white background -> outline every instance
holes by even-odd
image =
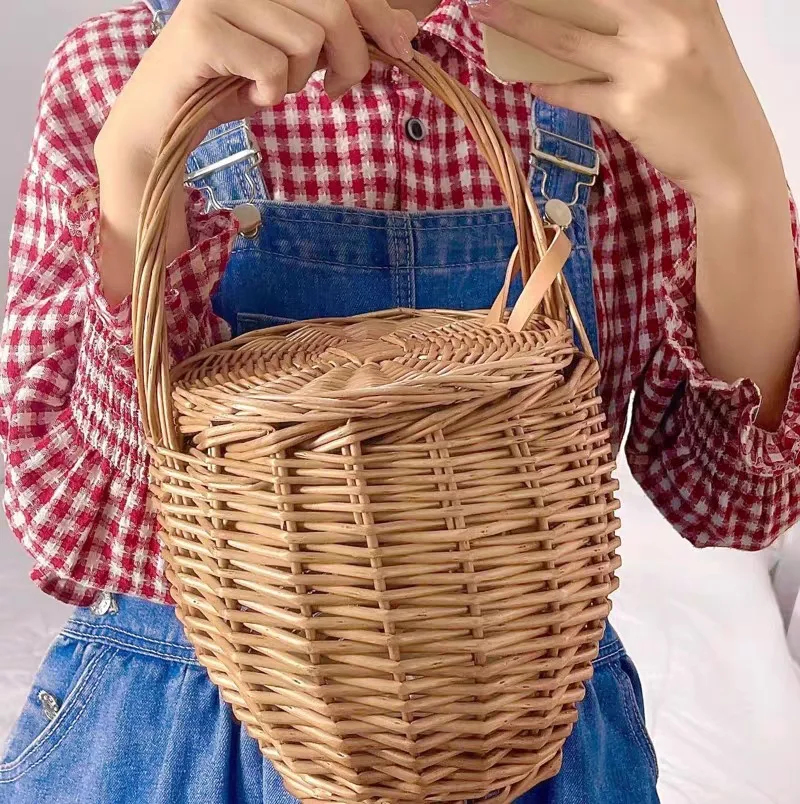
[[[112,0],[0,0],[0,96],[3,100],[0,134],[0,229],[8,229],[13,213],[18,183],[26,159],[41,77],[51,51],[71,27],[90,15],[113,7]],[[782,150],[789,182],[800,195],[800,107],[795,103],[796,88],[800,83],[800,48],[796,47],[800,30],[800,4],[792,0],[720,0],[743,59],[771,121]],[[64,616],[62,608],[40,595],[25,579],[25,558],[0,525],[0,611],[7,616],[0,616],[0,657],[31,655],[12,667],[9,657],[7,671],[12,677],[12,685],[23,689],[29,682],[44,646],[32,636],[49,631]],[[653,531],[652,513],[635,503],[626,509],[625,532]],[[21,702],[0,687],[0,739]],[[712,800],[734,804],[746,800],[722,791],[722,781],[719,790],[723,798]],[[790,608],[795,594],[793,580],[786,580],[785,596]],[[771,797],[763,801],[797,801],[790,792],[786,798]],[[0,295],[5,285],[5,271],[0,271]],[[793,571],[800,575],[800,549]],[[800,645],[800,616],[794,623]],[[669,801],[690,801],[677,795]],[[757,775],[763,778],[767,771],[761,770]],[[697,773],[706,774],[705,766]],[[725,764],[720,756],[719,768]]]

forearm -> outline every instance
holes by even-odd
[[[793,368],[800,344],[800,296],[788,193],[779,160],[776,165],[760,165],[749,182],[744,172],[737,182],[703,198],[696,198],[698,243],[696,300],[698,347],[702,361],[711,375],[728,383],[747,376],[759,386],[763,401],[756,422],[766,429],[774,429],[779,423],[789,390]]]
[[[100,245],[98,257],[98,268],[101,278],[103,294],[111,305],[118,304],[130,294],[133,280],[138,224],[141,203],[153,161],[143,157],[137,166],[131,158],[121,159],[114,139],[105,130],[98,140],[95,150],[100,186]],[[184,187],[176,186],[171,207],[167,246],[167,261],[171,262],[189,248],[189,237],[184,204]]]

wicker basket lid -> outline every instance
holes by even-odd
[[[537,372],[549,388],[576,353],[570,332],[562,322],[538,315],[523,332],[512,331],[504,323],[487,325],[483,317],[468,312],[461,315],[400,309],[354,318],[303,322],[252,333],[204,351],[180,367],[173,377],[173,399],[181,430],[186,436],[213,425],[243,423],[253,416],[263,423],[266,417],[276,424],[297,421],[385,415],[441,403],[444,394],[453,404],[529,384]]]

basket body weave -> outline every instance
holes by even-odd
[[[239,88],[235,81],[219,82],[194,98],[167,137],[143,203],[133,310],[138,387],[168,577],[180,620],[214,683],[281,774],[289,791],[303,801],[372,804],[459,802],[490,796],[495,804],[504,804],[557,772],[600,642],[618,565],[612,453],[597,393],[600,372],[595,358],[575,346],[565,311],[581,327],[564,282],[554,282],[567,254],[559,237],[549,243],[526,182],[497,129],[477,100],[424,60],[417,75],[464,116],[507,192],[520,239],[502,291],[491,313],[396,310],[350,318],[303,322],[244,335],[170,369],[163,306],[166,219],[171,187],[194,138],[194,126],[221,95]],[[518,269],[528,284],[510,317],[504,313],[510,279]]]
[[[616,565],[610,453],[596,397],[597,363],[577,351],[565,327],[542,317],[522,334],[485,326],[480,318],[396,311],[358,319],[293,325],[250,335],[208,351],[177,370],[173,397],[180,429],[189,440],[186,458],[161,468],[163,539],[181,617],[214,681],[299,799],[338,801],[458,801],[535,782],[555,771],[599,643]]]

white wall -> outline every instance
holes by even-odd
[[[800,33],[800,4],[791,0],[720,0],[730,29],[749,74],[770,120],[782,151],[789,183],[800,196],[800,145],[797,138],[800,127],[800,105],[797,100],[797,87],[800,80],[800,49],[797,44]]]

